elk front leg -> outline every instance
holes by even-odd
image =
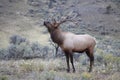
[[[71,52],[70,56],[71,64],[72,64],[73,72],[75,72],[74,62],[73,61],[73,54]]]
[[[66,58],[67,66],[67,72],[70,72],[69,60],[69,53],[66,52],[65,54]]]

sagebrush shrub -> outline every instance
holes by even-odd
[[[25,38],[18,35],[14,35],[10,37],[10,42],[9,40],[10,44],[8,47],[9,48],[4,49],[0,49],[0,59],[22,59],[20,58],[29,59],[38,57],[42,58],[45,58],[47,56],[49,49],[50,51],[49,47],[40,45],[38,42],[36,42],[30,43],[29,40],[28,40]]]

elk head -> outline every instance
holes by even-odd
[[[60,24],[56,22],[55,18],[53,22],[45,21],[44,20],[44,25],[48,30],[50,33],[52,32],[59,27]]]

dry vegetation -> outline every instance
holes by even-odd
[[[0,61],[0,79],[3,80],[119,80],[120,72],[113,69],[119,69],[120,67],[118,68],[112,68],[112,65],[111,68],[109,63],[107,67],[103,66],[105,65],[94,66],[93,72],[89,73],[87,72],[87,68],[88,64],[86,65],[82,65],[81,63],[77,62],[75,64],[76,69],[77,67],[76,73],[67,73],[66,70],[66,65],[64,60],[58,59],[53,59],[52,61],[52,59],[48,61],[40,59],[33,59],[31,60],[20,60],[16,61],[14,60],[4,61]],[[113,64],[112,62],[111,64]]]

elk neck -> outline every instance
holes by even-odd
[[[62,45],[64,40],[64,38],[62,30],[59,28],[57,29],[56,29],[50,33],[52,41],[58,44],[58,45]]]

